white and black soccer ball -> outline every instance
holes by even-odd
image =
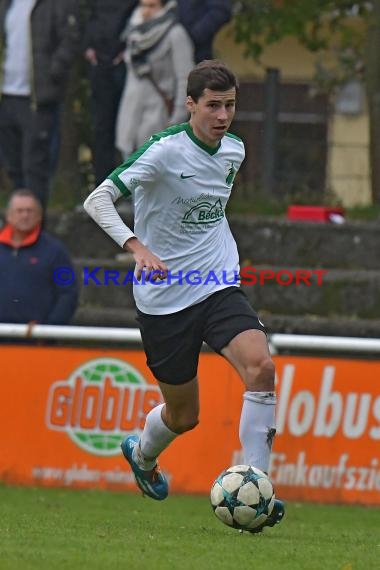
[[[230,467],[222,472],[213,483],[210,495],[211,503],[215,514],[220,521],[227,525],[240,530],[251,530],[262,524],[272,512],[275,499],[273,487],[269,478],[264,472],[253,466],[245,465],[238,465]]]

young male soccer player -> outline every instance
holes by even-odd
[[[203,341],[229,361],[239,374],[245,386],[239,433],[244,455],[244,461],[267,472],[275,427],[274,366],[269,353],[264,327],[251,307],[236,278],[239,268],[237,247],[225,216],[225,210],[235,176],[244,158],[244,146],[242,141],[228,132],[235,110],[237,79],[224,63],[216,60],[205,60],[189,73],[186,102],[191,121],[170,128],[154,136],[90,194],[85,203],[85,208],[92,218],[124,249],[132,253],[136,262],[136,277],[140,279],[143,271],[151,277],[144,285],[136,284],[134,290],[139,324],[148,365],[158,382],[165,402],[149,412],[141,438],[131,435],[122,442],[122,450],[133,471],[139,488],[147,495],[157,500],[165,499],[168,493],[168,483],[158,468],[157,457],[178,435],[197,427],[199,408],[197,368],[199,355]],[[114,206],[116,199],[133,194],[135,203],[135,228],[134,233],[122,222]],[[277,500],[271,515],[257,531],[280,522],[284,514],[284,504]],[[202,283],[192,284],[195,273]]]

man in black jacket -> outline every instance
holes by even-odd
[[[97,186],[101,183],[116,166],[115,135],[115,127],[118,108],[126,77],[126,69],[123,56],[126,45],[120,40],[120,36],[133,10],[138,5],[138,0],[95,0],[92,9],[87,25],[85,35],[85,58],[89,65],[89,74],[93,121],[93,161]]]
[[[79,47],[80,34],[79,29],[77,0],[0,0],[0,82],[1,86],[0,115],[0,145],[6,168],[15,188],[28,187],[38,198],[45,208],[49,189],[49,166],[52,134],[57,124],[59,105],[62,100],[70,66]]]
[[[231,0],[177,0],[179,19],[189,34],[193,41],[195,50],[195,61],[197,63],[205,59],[213,59],[213,54],[212,47],[214,37],[221,27],[231,19],[232,13]]]

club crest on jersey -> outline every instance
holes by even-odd
[[[230,186],[232,185],[236,175],[237,171],[233,161],[231,161],[227,163],[226,168],[226,183],[229,187]]]
[[[209,224],[217,222],[223,218],[224,218],[224,210],[220,198],[213,204],[207,201],[203,201],[190,209],[183,215],[182,223],[187,224]]]

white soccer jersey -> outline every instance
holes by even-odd
[[[208,147],[194,135],[189,123],[171,127],[153,137],[110,175],[110,179],[125,196],[133,194],[135,203],[135,223],[134,232],[138,239],[163,261],[169,269],[169,275],[166,280],[153,283],[134,284],[134,294],[137,307],[145,314],[167,314],[176,312],[203,300],[211,294],[228,286],[238,285],[239,261],[237,248],[225,215],[225,208],[230,195],[234,178],[244,158],[244,145],[240,139],[230,134],[224,136],[217,148]]]

